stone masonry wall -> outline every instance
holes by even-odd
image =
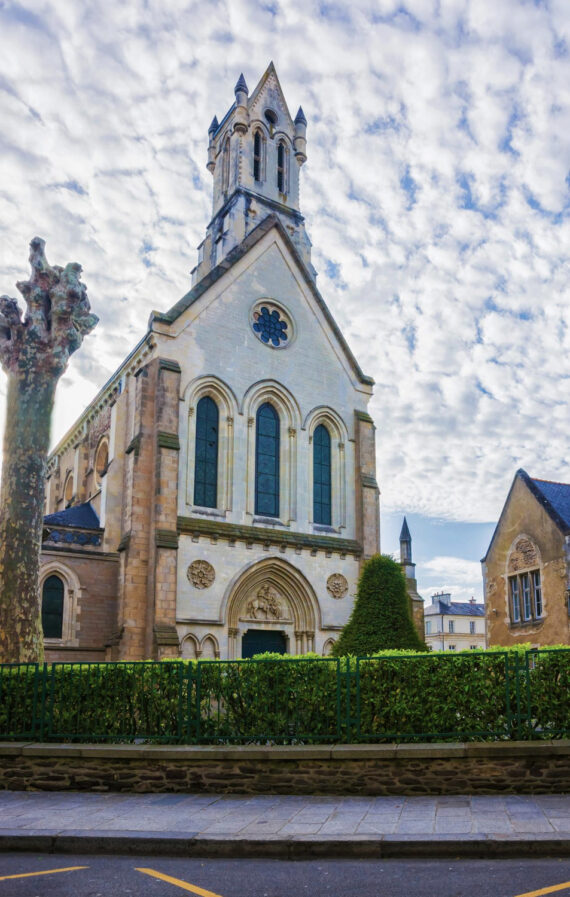
[[[72,790],[76,791],[181,792],[389,795],[428,795],[522,793],[570,793],[570,740],[546,743],[492,743],[452,744],[226,747],[199,746],[0,744],[0,790]]]

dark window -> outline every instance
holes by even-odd
[[[277,183],[279,193],[286,193],[286,173],[285,169],[286,161],[286,152],[284,143],[282,141],[278,144],[277,153]]]
[[[543,604],[541,579],[539,570],[534,570],[509,577],[509,583],[511,618],[511,624],[518,624],[527,622],[540,621],[543,617]]]
[[[222,190],[225,194],[229,189],[230,172],[230,139],[228,136],[224,143],[222,161]]]
[[[255,513],[266,516],[279,517],[279,416],[271,404],[265,403],[257,411],[256,430]]]
[[[197,408],[195,456],[194,504],[203,507],[217,507],[217,478],[219,415],[217,406],[213,399],[207,396],[199,400]]]
[[[63,613],[64,593],[64,585],[60,577],[55,575],[50,575],[44,582],[42,593],[42,623],[43,633],[45,638],[54,638],[58,639],[62,638]]]
[[[319,425],[315,430],[313,440],[313,500],[314,522],[318,524],[331,525],[331,442],[329,433],[325,426]]]
[[[261,155],[262,143],[260,131],[256,131],[254,135],[254,146],[253,167],[254,181],[261,181]]]

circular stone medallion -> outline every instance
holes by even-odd
[[[210,563],[204,560],[196,560],[189,565],[187,572],[187,576],[192,585],[198,589],[206,589],[214,582],[215,576],[215,569]]]
[[[332,597],[336,599],[341,599],[345,597],[348,591],[348,583],[346,578],[341,573],[336,573],[329,576],[327,580],[327,590]]]

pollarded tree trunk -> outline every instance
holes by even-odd
[[[99,319],[91,314],[85,286],[80,281],[81,266],[69,263],[65,268],[49,266],[44,254],[44,241],[36,237],[30,245],[31,280],[16,285],[28,304],[24,321],[16,300],[0,296],[0,361],[8,377],[8,393],[0,508],[0,662],[31,662],[43,660],[43,641],[39,587],[39,567],[45,497],[46,469],[53,404],[57,382],[66,368],[69,357],[81,344],[84,335],[93,329]]]

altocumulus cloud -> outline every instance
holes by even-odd
[[[14,294],[12,283],[26,272],[26,246],[35,232],[46,237],[51,261],[80,260],[100,326],[72,361],[59,395],[54,436],[59,437],[143,333],[151,309],[167,309],[189,288],[189,273],[210,212],[211,181],[204,164],[209,121],[226,112],[240,70],[252,88],[272,57],[292,109],[301,102],[309,120],[309,161],[302,174],[302,199],[322,290],[363,367],[378,382],[371,409],[378,426],[378,464],[385,507],[455,520],[483,521],[495,519],[517,466],[544,477],[567,479],[569,347],[570,143],[570,22],[566,1],[484,0],[356,0],[354,4],[236,0],[185,3],[178,0],[72,3],[62,0],[0,2],[1,80],[0,232],[3,259],[2,291]]]

